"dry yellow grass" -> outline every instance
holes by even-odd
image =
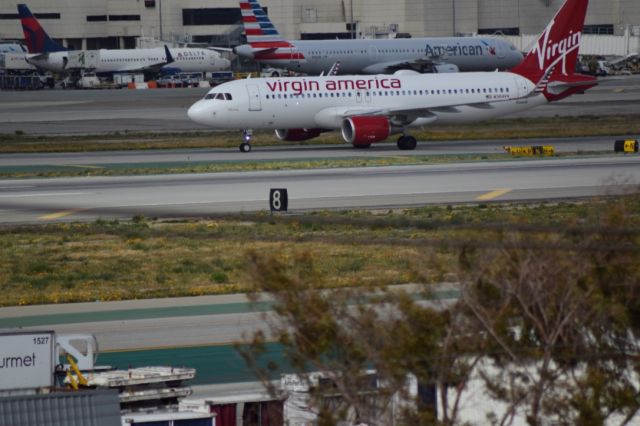
[[[489,242],[507,226],[555,227],[562,232],[574,225],[596,226],[614,207],[629,216],[634,227],[628,230],[638,245],[640,233],[640,197],[635,196],[589,203],[574,203],[523,205],[481,205],[473,207],[430,207],[398,211],[322,212],[295,217],[272,217],[262,214],[197,221],[149,221],[139,218],[127,223],[105,222],[16,227],[0,229],[0,290],[3,295],[0,306],[103,300],[114,300],[243,292],[251,285],[245,260],[249,251],[274,254],[286,264],[304,254],[310,255],[327,286],[385,285],[413,282],[437,282],[450,275],[455,259],[455,248],[468,241]]]

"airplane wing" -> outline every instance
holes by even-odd
[[[456,113],[461,112],[460,107],[469,107],[481,109],[494,109],[493,103],[502,102],[501,100],[486,101],[460,104],[461,103],[441,104],[428,107],[416,108],[402,108],[358,107],[328,108],[320,112],[316,115],[316,119],[327,127],[335,127],[336,124],[347,118],[355,116],[386,116],[394,124],[403,126],[411,123],[419,119],[436,119],[436,113]]]
[[[492,103],[501,102],[498,100],[493,100],[490,102],[484,102],[447,104],[435,105],[431,107],[415,108],[351,108],[343,112],[343,118],[344,118],[356,115],[382,115],[391,117],[396,116],[428,117],[432,116],[434,112],[447,112],[452,113],[459,112],[459,108],[464,106],[482,109],[493,109]]]
[[[420,72],[457,72],[459,71],[458,67],[454,64],[446,62],[446,60],[425,56],[425,57],[407,61],[395,61],[376,63],[368,66],[363,69],[363,72],[370,74],[379,74],[377,73],[391,74],[399,70],[414,70]]]
[[[209,46],[205,49],[220,52],[229,52],[233,53],[234,51],[234,49],[232,48],[228,48],[212,46]]]

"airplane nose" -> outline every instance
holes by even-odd
[[[206,125],[211,125],[211,120],[209,120],[209,114],[207,114],[207,109],[203,102],[204,101],[198,101],[189,108],[187,114],[189,119],[199,124]]]

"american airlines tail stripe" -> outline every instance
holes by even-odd
[[[245,29],[256,29],[271,30],[275,30],[274,26],[271,24],[265,24],[253,22],[244,22],[245,26],[244,24]]]
[[[282,48],[293,47],[293,45],[286,41],[280,40],[276,40],[278,41],[258,41],[250,43],[251,47],[258,49],[263,48]]]
[[[258,53],[254,56],[256,60],[293,60],[295,59],[300,60],[305,59],[304,54],[297,52],[292,52],[288,53],[263,53],[265,54]]]
[[[266,26],[272,28],[274,27],[272,23],[266,18],[257,18],[256,16],[252,15],[247,15],[242,17],[243,23],[251,23],[258,24],[258,23],[262,26]]]
[[[276,30],[262,29],[252,29],[246,28],[245,31],[247,36],[251,36],[270,35],[278,35],[278,33]]]

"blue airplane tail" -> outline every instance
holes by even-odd
[[[26,44],[29,51],[29,53],[48,53],[53,52],[66,51],[67,49],[50,38],[39,22],[29,9],[25,4],[19,4],[17,5],[19,17],[21,21]]]

